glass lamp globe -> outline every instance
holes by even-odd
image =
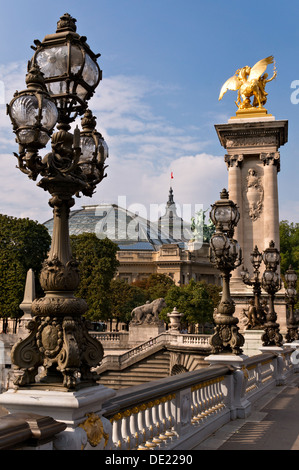
[[[79,164],[88,181],[95,180],[99,178],[103,171],[104,164],[109,155],[108,146],[101,134],[95,129],[96,123],[96,119],[88,108],[81,121],[83,130],[80,133],[80,141],[81,155],[79,160]]]
[[[54,102],[50,97],[44,85],[43,76],[38,67],[31,67],[26,76],[27,89],[16,94],[8,106],[7,111],[12,122],[17,142],[26,148],[33,148],[37,149],[45,147],[50,138],[53,129],[58,119],[58,112]]]
[[[292,287],[291,288],[287,288],[285,292],[286,292],[286,296],[289,298],[291,298],[291,299],[296,297],[297,293],[296,289]]]
[[[281,282],[279,274],[270,269],[266,269],[263,274],[262,279],[262,285],[265,289],[270,288],[277,288],[277,290],[280,286]]]
[[[210,213],[210,217],[214,225],[217,226],[218,222],[222,224],[223,231],[228,233],[231,237],[232,236],[234,228],[237,224],[240,218],[240,214],[236,205],[233,201],[229,200],[229,196],[227,190],[223,189],[220,195],[220,200],[216,202],[212,205],[212,208]]]
[[[290,286],[290,288],[294,288],[296,287],[297,279],[297,275],[295,271],[295,270],[292,269],[292,266],[289,266],[289,268],[286,272],[285,275],[285,279],[286,281],[288,286]]]
[[[229,248],[229,243],[226,235],[220,231],[216,231],[212,236],[210,241],[210,245],[215,255],[215,256],[220,258],[223,257]]]
[[[80,35],[76,33],[76,20],[67,13],[60,18],[57,24],[56,34],[47,35],[42,42],[35,40],[35,47],[33,47],[36,51],[32,59],[32,63],[39,66],[44,75],[46,85],[50,95],[54,98],[60,113],[60,119],[66,122],[72,122],[78,114],[83,114],[87,106],[87,102],[92,96],[102,77],[102,73],[97,63],[97,59],[100,54],[94,54],[86,42],[86,37]]]
[[[260,253],[257,246],[256,245],[254,249],[251,253],[250,256],[250,260],[254,268],[257,269],[259,268],[261,263],[263,259],[262,253]]]
[[[264,252],[263,256],[264,262],[268,270],[269,269],[276,270],[277,267],[280,261],[280,254],[276,247],[275,249],[275,244],[272,240],[269,244],[269,248],[267,248]]]

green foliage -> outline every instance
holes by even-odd
[[[297,293],[299,289],[299,223],[290,223],[285,220],[280,222],[279,230],[280,234],[280,243],[281,265],[281,272],[284,281],[284,274],[291,264],[292,268],[296,271],[298,277],[297,288]],[[294,307],[299,308],[299,300]]]
[[[133,285],[139,287],[144,291],[147,298],[146,300],[152,301],[158,298],[165,298],[169,289],[175,285],[174,281],[168,276],[163,274],[151,274],[147,279],[143,280],[138,280],[133,283]]]
[[[0,214],[0,316],[7,318],[9,317],[14,318],[22,315],[19,306],[23,299],[27,271],[32,268],[35,274],[36,282],[36,291],[38,296],[42,294],[38,279],[42,264],[47,255],[51,242],[51,238],[46,228],[42,225],[29,219],[20,219]]]
[[[281,263],[281,270],[284,274],[290,264],[296,271],[299,275],[299,223],[294,224],[284,220],[280,222],[279,230],[280,232],[280,241]]]
[[[80,278],[81,278],[79,286],[76,292],[76,296],[85,299],[88,305],[87,317],[93,321],[110,319],[112,313],[111,308],[111,298],[109,294],[110,287],[110,283],[116,272],[119,263],[116,258],[118,246],[107,238],[99,240],[94,233],[85,233],[75,236],[71,236],[71,244],[73,255],[79,262]]]
[[[212,321],[212,315],[215,307],[219,302],[216,298],[219,294],[219,287],[211,288],[203,282],[196,282],[192,279],[187,285],[181,286],[172,286],[165,297],[167,307],[162,310],[161,317],[168,322],[167,313],[172,311],[175,306],[179,312],[185,314],[181,321],[193,324],[200,324],[202,325],[207,322]]]
[[[111,310],[113,318],[120,322],[126,322],[130,321],[131,317],[131,313],[134,308],[141,305],[145,304],[147,299],[146,294],[141,288],[131,284],[128,284],[126,281],[117,279],[111,281],[110,286]]]

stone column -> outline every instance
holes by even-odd
[[[240,214],[243,214],[242,182],[242,170],[243,154],[234,154],[232,155],[225,155],[225,161],[227,165],[228,171],[228,178],[229,198],[233,201],[239,201],[237,203]],[[243,229],[243,224],[239,223],[235,229],[234,237],[242,248],[244,246]],[[232,273],[231,282],[231,286],[233,289],[233,284],[237,282],[239,286],[241,281],[240,271],[243,266],[238,266]]]
[[[250,254],[256,245],[260,252],[267,248],[272,239],[279,248],[279,223],[277,174],[279,170],[280,159],[279,148],[287,142],[288,136],[288,124],[286,120],[276,121],[274,116],[268,115],[261,117],[252,114],[252,117],[229,119],[228,123],[215,125],[220,143],[226,150],[225,162],[228,168],[228,187],[229,197],[238,206],[240,214],[240,220],[236,229],[234,238],[238,240],[243,252],[243,264],[253,276],[253,268],[250,261]],[[242,318],[242,310],[248,308],[249,299],[253,297],[252,288],[244,285],[240,276],[242,265],[232,273],[231,284],[231,296],[236,304],[235,316]],[[286,323],[286,307],[281,290],[276,297],[278,321],[282,333]],[[261,276],[264,269],[263,262],[260,270]]]
[[[280,155],[278,151],[274,153],[261,153],[260,157],[264,164],[264,237],[264,247],[260,247],[265,250],[273,239],[278,250],[280,249],[279,226],[279,216],[278,193],[277,173],[280,171]]]

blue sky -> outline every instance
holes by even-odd
[[[235,112],[235,93],[229,91],[219,103],[218,98],[221,86],[240,66],[251,65],[269,55],[274,55],[278,74],[277,79],[268,85],[268,111],[278,119],[287,119],[289,123],[289,141],[281,150],[281,169],[279,177],[280,218],[299,223],[298,172],[299,134],[299,105],[291,102],[292,93],[297,91],[290,86],[297,79],[299,88],[299,47],[298,2],[270,0],[243,2],[232,0],[99,0],[71,1],[65,0],[46,2],[16,0],[2,3],[0,26],[0,80],[4,84],[5,102],[9,102],[15,90],[23,90],[27,62],[34,54],[30,47],[34,39],[43,39],[45,35],[55,32],[57,20],[63,13],[68,12],[77,19],[77,32],[86,36],[92,51],[101,53],[99,64],[103,71],[103,79],[89,105],[97,117],[98,129],[104,136],[110,149],[108,176],[99,186],[93,198],[78,198],[75,208],[103,202],[116,203],[125,197],[128,209],[134,203],[145,204],[163,204],[167,200],[171,170],[174,174],[173,184],[176,204],[202,204],[206,210],[217,199],[222,188],[227,186],[227,169],[223,159],[225,151],[220,145],[214,128],[214,124],[225,123]],[[6,112],[5,103],[0,103],[0,181],[1,201],[0,212],[19,217],[28,217],[42,222],[52,217],[47,195],[16,168],[16,160],[11,153],[18,150]]]

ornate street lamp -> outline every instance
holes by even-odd
[[[263,324],[265,320],[265,316],[263,308],[260,301],[261,293],[261,280],[259,277],[260,272],[259,269],[264,256],[260,253],[256,245],[250,256],[250,260],[254,269],[253,278],[251,279],[248,269],[243,267],[240,273],[242,280],[246,285],[253,286],[254,301],[254,305],[253,307],[254,313],[249,320],[250,326],[253,328],[260,328]]]
[[[210,242],[210,261],[220,270],[223,283],[223,287],[221,300],[213,315],[215,326],[215,332],[210,341],[213,353],[226,353],[241,354],[244,341],[244,337],[240,334],[237,325],[238,319],[232,315],[235,311],[235,306],[230,294],[230,283],[231,271],[240,265],[242,261],[242,254],[241,249],[237,241],[232,238],[235,227],[239,220],[239,213],[236,205],[228,199],[228,194],[226,190],[221,191],[221,199],[214,204],[210,216],[217,229],[212,236]]]
[[[58,118],[58,112],[54,102],[47,91],[42,74],[37,66],[29,68],[26,78],[27,89],[20,92],[16,92],[11,102],[7,107],[7,112],[11,119],[14,131],[16,135],[16,140],[19,145],[19,155],[15,153],[19,161],[19,169],[31,178],[35,180],[42,168],[41,159],[38,154],[38,150],[45,147],[51,136],[53,129],[57,122]]]
[[[220,223],[222,224],[222,229],[231,239],[233,236],[235,227],[238,223],[240,216],[237,206],[232,202],[234,201],[229,200],[229,196],[227,190],[224,188],[220,194],[220,200],[213,204],[210,214],[210,217],[215,227]]]
[[[285,274],[285,279],[287,287],[285,292],[285,296],[286,302],[289,307],[289,319],[287,327],[288,331],[286,335],[286,339],[291,342],[299,339],[298,326],[294,313],[294,306],[297,300],[297,293],[296,289],[297,281],[297,274],[290,264],[289,268]]]
[[[268,293],[269,303],[269,308],[266,313],[266,320],[264,324],[264,333],[262,336],[263,346],[282,346],[282,336],[279,331],[279,325],[276,321],[277,319],[277,315],[274,308],[274,301],[276,292],[281,289],[281,279],[279,275],[276,271],[280,261],[280,253],[275,247],[275,243],[271,241],[268,248],[263,252],[263,258],[266,268],[262,276],[262,288]]]
[[[76,20],[67,13],[60,18],[57,24],[57,29],[55,34],[47,35],[42,42],[35,40],[33,48],[35,53],[31,61],[32,65],[38,65],[43,73],[46,85],[49,92],[55,101],[59,112],[61,115],[59,120],[69,123],[73,121],[79,113],[80,116],[86,109],[87,102],[92,96],[94,91],[102,77],[102,73],[97,63],[97,59],[101,54],[94,54],[86,42],[87,38],[79,35],[76,31]]]
[[[101,77],[95,56],[86,44],[86,40],[75,32],[75,20],[69,15],[65,13],[58,23],[57,34],[47,36],[42,43],[36,41],[36,52],[30,63],[27,78],[27,91],[16,94],[8,107],[8,111],[19,146],[18,160],[20,169],[32,179],[41,178],[37,185],[50,193],[51,197],[49,204],[53,207],[54,221],[52,242],[48,257],[43,264],[40,280],[45,296],[34,301],[32,305],[33,320],[28,325],[30,335],[14,346],[12,352],[12,361],[16,368],[15,381],[16,386],[33,386],[40,366],[44,367],[44,376],[40,382],[45,383],[48,389],[54,384],[67,389],[75,389],[96,384],[97,374],[92,371],[103,359],[103,349],[101,343],[88,335],[89,325],[83,315],[87,310],[87,303],[73,295],[79,283],[79,274],[78,265],[71,252],[68,221],[70,208],[74,203],[73,196],[81,193],[87,196],[92,196],[97,184],[104,178],[105,160],[109,154],[102,135],[95,130],[95,119],[87,109],[88,101]],[[70,125],[77,115],[85,113],[82,132],[77,128],[71,134]],[[39,149],[44,148],[57,121],[57,129],[52,136],[51,143],[52,150],[42,159],[39,155]]]

